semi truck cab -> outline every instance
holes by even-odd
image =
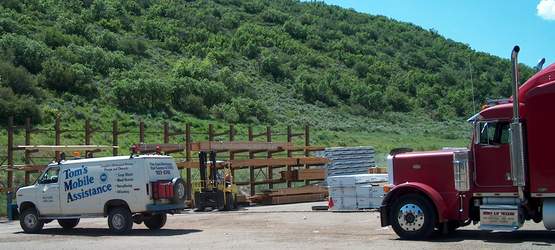
[[[546,229],[550,230],[555,229],[555,184],[552,180],[555,176],[555,167],[551,158],[553,154],[551,145],[555,140],[555,133],[552,128],[555,123],[555,64],[541,70],[520,86],[518,77],[518,54],[520,49],[516,46],[511,54],[513,69],[513,94],[511,98],[494,102],[469,119],[473,127],[472,140],[468,148],[460,149],[447,149],[429,152],[413,152],[409,149],[393,150],[388,157],[389,191],[382,204],[381,211],[382,226],[390,225],[401,238],[412,239],[425,239],[437,229],[446,233],[471,223],[478,223],[481,230],[517,231],[525,221],[543,222]]]

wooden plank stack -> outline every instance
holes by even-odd
[[[328,190],[323,187],[312,185],[311,186],[307,186],[292,188],[288,188],[265,192],[264,194],[256,195],[251,197],[251,202],[260,204],[271,205],[285,204],[306,202],[325,201],[328,195]]]

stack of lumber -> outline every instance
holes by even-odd
[[[385,174],[387,173],[387,169],[385,168],[379,168],[375,167],[377,168],[369,168],[368,171],[369,174]]]
[[[284,171],[280,172],[281,176],[282,179],[288,181],[309,180],[323,180],[326,178],[326,174],[325,169],[318,168],[314,168],[312,169],[305,169],[291,170],[290,172]]]
[[[319,169],[315,168],[313,169],[302,169],[298,170],[298,180],[323,180],[326,178],[326,174],[325,169]]]
[[[271,191],[258,195],[251,197],[251,202],[254,203],[265,204],[269,205],[270,204],[274,205],[283,204],[296,203],[309,202],[322,201],[326,199],[328,195],[328,189],[318,186],[303,186],[305,187],[288,188]]]

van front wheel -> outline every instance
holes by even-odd
[[[58,219],[58,224],[64,229],[71,229],[77,226],[80,221],[80,219],[76,218],[78,219]]]
[[[37,233],[41,231],[44,225],[44,222],[39,219],[39,216],[37,210],[33,208],[30,208],[23,211],[20,216],[20,224],[25,233]]]
[[[120,207],[110,210],[108,218],[108,225],[110,230],[114,233],[119,234],[123,234],[127,233],[132,229],[133,223],[132,215],[128,209],[123,207]]]
[[[160,214],[153,215],[149,218],[144,221],[145,226],[149,228],[151,230],[158,230],[162,228],[165,224],[167,220],[167,215],[164,213]]]

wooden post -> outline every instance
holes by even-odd
[[[140,143],[144,143],[145,141],[145,133],[144,122],[142,119],[139,124],[139,141]]]
[[[309,127],[309,125],[307,124],[304,129],[304,140],[305,138],[304,147],[305,145],[304,153],[305,157],[307,157],[309,156],[309,152],[308,147],[310,144]],[[309,185],[310,183],[310,181],[309,180],[305,180],[305,185]],[[310,165],[305,165],[305,169],[309,169],[310,167]]]
[[[229,126],[229,140],[230,142],[234,141],[235,132],[233,123],[232,125],[231,123]],[[233,160],[235,159],[235,155],[230,149],[229,154],[229,160]],[[235,169],[233,168],[231,168],[231,174],[234,179],[235,177]],[[233,182],[236,182],[235,178],[234,180],[233,178]]]
[[[185,132],[185,137],[186,161],[191,161],[191,124],[187,122]],[[192,193],[192,184],[191,186],[192,181],[191,170],[190,168],[186,168],[186,179],[187,195],[186,199],[191,201]]]
[[[60,145],[61,143],[61,132],[62,134],[61,127],[61,123],[60,118],[61,117],[57,116],[55,122],[55,145]],[[55,151],[55,153],[56,161],[60,161],[60,151]]]
[[[164,122],[164,123],[163,140],[164,144],[168,144],[169,142],[169,126],[168,122]]]
[[[273,188],[273,167],[272,165],[268,165],[267,172],[267,178],[270,182],[268,185],[268,187],[271,191]],[[272,131],[270,126],[267,126],[266,131],[267,142],[272,142]],[[272,152],[270,151],[268,151],[267,156],[268,160],[270,158],[272,158]]]
[[[255,187],[256,189],[255,182],[255,173],[254,168],[255,167],[251,166],[249,168],[249,173],[250,179],[249,177],[250,188],[250,192],[251,196],[254,196],[256,193]],[[249,126],[248,129],[248,139],[249,141],[253,141],[254,139],[252,126]],[[254,159],[254,153],[250,152],[249,153],[249,159]]]
[[[31,145],[31,131],[32,133],[31,124],[31,118],[26,118],[25,123],[25,145]],[[30,174],[27,170],[26,172],[25,170],[24,181],[25,186],[28,186],[30,183]],[[31,163],[30,158],[30,152],[27,150],[25,150],[25,164],[28,165]]]
[[[214,139],[214,129],[213,124],[209,124],[208,127],[208,141],[213,141]]]
[[[112,145],[114,146],[118,146],[118,137],[119,133],[118,128],[118,122],[115,120],[113,120],[112,123]],[[113,147],[115,148],[112,149],[113,156],[117,156],[118,154],[118,148]]]
[[[84,125],[85,133],[85,145],[90,145],[91,132],[90,121],[91,120],[87,119],[85,121],[85,127]],[[85,158],[88,158],[89,156],[89,151],[85,151]]]
[[[14,124],[13,117],[9,117],[8,120],[8,125],[7,129],[8,137],[8,147],[7,156],[8,166],[7,171],[8,169],[7,178],[7,191],[9,192],[13,191],[13,173],[12,169],[14,164],[14,159],[13,155],[14,149],[14,142],[13,138],[14,128]]]
[[[292,129],[290,125],[288,126],[287,127],[287,142],[290,143],[292,142]],[[289,165],[287,165],[287,176],[291,176],[291,166]],[[291,150],[287,150],[287,156],[288,158],[292,157],[292,152]],[[286,183],[288,188],[290,188],[292,186],[290,180],[287,180]]]

